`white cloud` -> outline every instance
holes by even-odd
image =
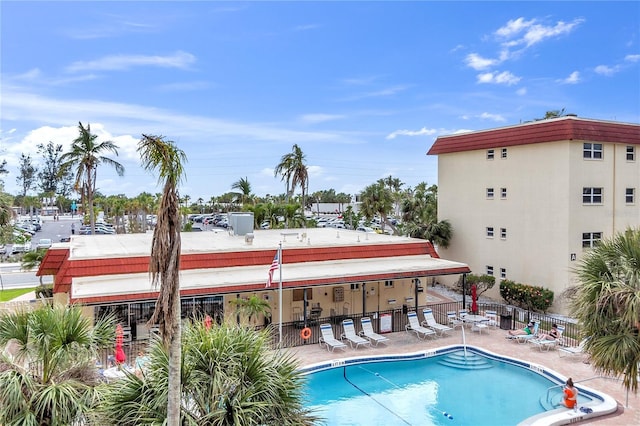
[[[616,66],[612,67],[605,65],[600,65],[596,67],[595,67],[594,71],[598,74],[607,76],[611,76],[618,72],[620,67]]]
[[[421,129],[416,131],[408,130],[397,130],[393,132],[386,136],[386,139],[394,139],[398,136],[417,136],[432,135],[437,133],[437,130],[433,129],[427,129],[425,126]]]
[[[578,71],[574,71],[566,78],[559,81],[566,84],[576,84],[580,82],[580,74]]]
[[[293,28],[294,31],[306,31],[315,29],[320,28],[320,25],[316,24],[307,24],[305,25],[299,25]]]
[[[344,115],[328,114],[324,114],[318,113],[316,114],[306,114],[299,117],[300,121],[309,124],[313,124],[343,119],[346,118]]]
[[[520,33],[525,29],[529,27],[534,24],[535,20],[526,21],[521,17],[514,20],[509,20],[506,25],[496,30],[495,34],[500,37],[504,37],[506,38],[511,37]]]
[[[507,120],[502,116],[502,115],[483,112],[483,113],[479,115],[480,118],[485,119],[486,119],[498,122],[503,122]]]
[[[307,167],[308,175],[315,178],[322,176],[324,172],[324,169],[320,166],[313,166],[313,165]]]
[[[522,79],[507,71],[499,73],[495,72],[482,73],[477,76],[477,82],[481,84],[503,84],[509,86],[516,84]]]
[[[506,25],[496,30],[495,35],[500,39],[504,39],[503,45],[506,47],[512,47],[522,45],[529,47],[539,43],[547,39],[557,37],[571,32],[578,26],[584,22],[585,19],[577,18],[570,22],[559,21],[554,25],[551,26],[537,23],[535,19],[527,21],[521,17],[514,20],[508,21]]]
[[[631,54],[625,56],[625,61],[632,62],[639,62],[640,60],[640,54]]]
[[[126,70],[133,67],[140,66],[153,66],[157,67],[186,69],[196,61],[195,55],[185,52],[179,51],[171,55],[167,56],[149,55],[116,55],[108,56],[92,61],[78,61],[73,63],[66,68],[68,72],[76,72],[92,70],[104,71],[105,70]]]
[[[497,64],[498,62],[497,60],[493,59],[484,58],[479,55],[475,53],[472,53],[467,55],[465,59],[467,66],[468,66],[476,70],[483,70],[491,67]]]
[[[516,90],[516,94],[520,96],[523,96],[527,94],[527,89],[525,88],[518,88],[520,89]]]

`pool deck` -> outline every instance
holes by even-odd
[[[505,339],[507,331],[498,329],[483,330],[482,335],[465,328],[466,343],[498,354],[541,365],[573,379],[579,385],[581,380],[599,376],[589,363],[585,355],[560,356],[561,352],[556,349],[541,352],[535,345]],[[389,339],[388,345],[381,344],[377,347],[341,350],[337,349],[331,352],[317,344],[286,349],[294,354],[302,366],[328,361],[353,357],[390,354],[403,354],[452,345],[462,345],[462,332],[458,329],[444,337],[430,338],[426,340],[418,339],[415,335],[402,332],[385,334]],[[610,415],[580,423],[617,426],[640,425],[640,396],[629,392],[627,406],[627,393],[619,380],[599,378],[584,382],[584,386],[608,394],[618,402],[618,411]]]

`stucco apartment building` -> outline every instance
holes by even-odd
[[[443,257],[467,263],[474,274],[494,274],[497,283],[502,279],[550,288],[555,294],[554,311],[566,312],[560,293],[575,282],[572,271],[586,250],[597,242],[627,228],[640,226],[640,201],[637,196],[640,186],[640,125],[564,116],[559,118],[530,122],[513,126],[438,137],[427,155],[438,155],[438,218],[449,220],[454,231],[450,247],[438,249]],[[487,295],[500,298],[497,284]]]

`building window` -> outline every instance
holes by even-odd
[[[627,146],[626,149],[626,160],[629,161],[635,161],[635,146]]]
[[[507,188],[501,188],[501,197],[502,199],[506,199],[507,197]]]
[[[386,282],[385,280],[384,287],[387,288],[393,288],[394,286],[394,282],[391,280],[387,280]]]
[[[507,157],[507,148],[502,148],[501,151],[501,157],[502,159],[506,159]]]
[[[507,236],[507,232],[506,228],[500,228],[500,238],[504,240]]]
[[[487,227],[486,230],[486,236],[489,238],[493,238],[494,236],[494,228],[492,227]]]
[[[487,265],[486,268],[486,274],[492,276],[494,275],[494,270],[493,266]]]
[[[635,202],[635,188],[626,188],[625,193],[625,202],[628,204],[634,204]]]
[[[360,289],[360,283],[351,283],[350,286],[351,291],[356,291]]]
[[[588,159],[602,159],[602,144],[590,143],[583,143],[583,158]]]
[[[488,151],[487,149],[487,159],[489,160],[493,160],[494,158],[494,151],[493,149],[489,149]]]
[[[501,279],[505,279],[507,278],[506,269],[507,268],[500,268],[500,277]]]
[[[602,188],[584,187],[583,190],[583,204],[602,204],[602,194],[603,190]]]
[[[486,197],[490,199],[493,199],[494,197],[494,188],[487,188],[486,191]]]
[[[602,233],[600,232],[591,232],[589,233],[583,233],[582,236],[582,247],[585,248],[590,248],[594,247],[595,244],[602,239]]]

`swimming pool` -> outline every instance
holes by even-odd
[[[616,402],[612,398],[578,384],[580,407],[590,407],[592,413],[575,412],[564,408],[553,408],[562,400],[560,384],[567,378],[543,367],[491,353],[483,349],[467,346],[466,354],[462,346],[450,346],[441,349],[402,355],[349,358],[307,366],[303,370],[308,376],[307,385],[308,407],[325,420],[325,425],[385,425],[511,425],[564,424],[616,411]]]

